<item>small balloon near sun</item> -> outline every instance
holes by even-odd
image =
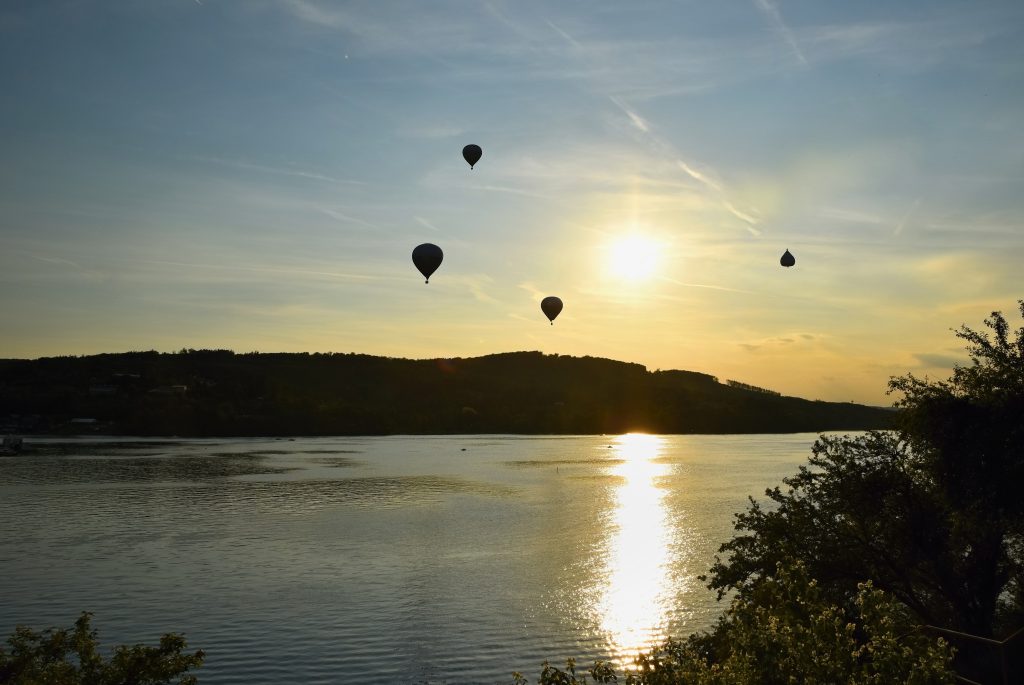
[[[563,304],[560,298],[553,296],[548,296],[543,299],[541,303],[541,308],[543,312],[547,317],[553,326],[554,319],[559,315],[563,307]]]
[[[780,260],[781,266],[786,267],[791,267],[795,265],[795,257],[786,249]]]

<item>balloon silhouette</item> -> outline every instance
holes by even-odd
[[[795,265],[795,258],[787,249],[782,256],[780,260],[780,264],[784,267],[791,267]]]
[[[551,322],[552,326],[554,320],[559,314],[563,308],[563,304],[559,297],[549,296],[543,299],[541,303],[541,308],[543,312]]]
[[[443,251],[437,245],[426,243],[417,246],[412,253],[412,260],[416,267],[426,279],[425,283],[429,283],[429,278],[439,267],[443,259]]]
[[[472,144],[464,146],[462,153],[465,160],[470,165],[472,169],[482,156],[482,150],[479,145]]]

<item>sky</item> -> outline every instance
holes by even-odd
[[[887,379],[909,372],[943,379],[965,357],[952,329],[1003,310],[1015,324],[1016,300],[1024,297],[1024,2],[755,0],[689,1],[389,0],[13,0],[0,6],[0,358],[25,358],[139,350],[334,351],[417,358],[464,357],[519,350],[618,359],[656,368],[700,371],[812,399],[888,404]],[[426,241],[443,247],[445,261],[427,286],[411,262],[412,248]],[[565,309],[551,326],[538,307],[547,294],[562,297]],[[469,142],[482,146],[484,156],[472,171],[460,155]],[[778,264],[787,248],[797,258],[793,269]]]

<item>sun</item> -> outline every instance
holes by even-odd
[[[614,277],[631,282],[642,282],[650,279],[655,275],[660,259],[661,245],[658,241],[639,234],[634,234],[619,238],[610,244],[608,251],[608,267],[610,272]]]

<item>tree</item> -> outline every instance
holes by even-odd
[[[1018,627],[1024,619],[1024,500],[1021,490],[1024,477],[1024,326],[1011,339],[1008,321],[997,311],[984,321],[992,336],[962,326],[956,335],[967,342],[972,364],[957,367],[949,381],[931,382],[908,375],[890,382],[891,389],[902,393],[903,434],[931,477],[936,494],[954,514],[949,522],[957,556],[949,561],[961,585],[959,596],[966,631],[986,635],[1011,627]],[[1017,302],[1024,318],[1024,300]]]
[[[1011,340],[1009,324],[998,311],[984,321],[991,335],[962,326],[955,334],[966,342],[971,364],[957,367],[948,381],[921,380],[910,374],[890,380],[889,391],[901,393],[899,423],[895,432],[873,432],[859,438],[819,438],[808,464],[784,482],[787,492],[777,487],[766,492],[771,504],[765,508],[754,501],[736,520],[737,535],[721,547],[710,575],[710,585],[721,596],[733,588],[745,592],[786,557],[802,561],[832,599],[850,605],[859,580],[867,578],[897,598],[922,621],[984,636],[994,635],[1024,620],[1024,498],[1019,494],[1024,475],[1024,327]],[[1018,304],[1024,317],[1024,299]]]
[[[704,638],[696,636],[684,641],[671,641],[635,660],[634,669],[622,675],[626,685],[767,685],[797,683],[843,683],[847,685],[880,685],[894,683],[933,685],[953,683],[950,647],[941,639],[933,639],[914,629],[911,618],[901,604],[869,583],[859,583],[852,606],[848,609],[831,603],[819,584],[810,578],[802,562],[781,563],[771,572],[734,599],[728,612],[720,619],[715,635],[723,648],[709,655]],[[585,674],[577,674],[574,660],[570,660],[565,671],[544,663],[539,685],[582,685],[592,678],[595,683],[618,682],[619,676],[606,663],[598,662]],[[529,681],[515,673],[516,685],[524,685]]]
[[[175,683],[179,685],[194,685],[198,680],[187,671],[201,666],[205,656],[201,649],[191,654],[183,652],[187,647],[186,639],[176,634],[164,634],[156,647],[141,645],[115,647],[108,661],[100,652],[96,631],[90,627],[91,613],[83,612],[72,629],[47,629],[40,633],[19,625],[7,641],[9,649],[0,646],[0,682],[16,685],[161,685]]]

